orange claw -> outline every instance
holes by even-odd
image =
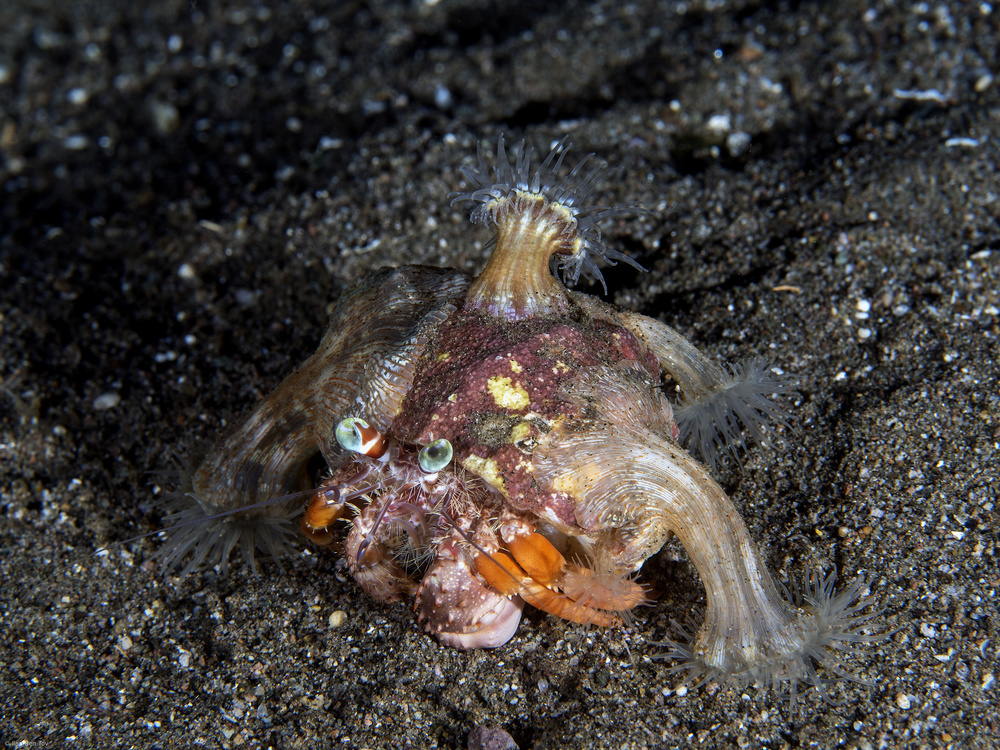
[[[558,580],[562,574],[566,564],[565,557],[543,536],[537,532],[522,536],[516,536],[508,543],[508,548],[521,568],[526,572],[531,579],[545,586],[549,586]]]
[[[548,613],[580,624],[607,627],[617,626],[622,622],[616,615],[577,601],[573,598],[550,587],[554,584],[557,588],[567,567],[564,556],[544,537],[537,533],[514,537],[508,545],[514,557],[501,550],[491,555],[482,553],[475,557],[476,568],[489,585],[503,595],[519,595],[528,603]]]
[[[320,489],[311,498],[301,524],[303,530],[309,539],[322,546],[331,544],[333,537],[325,531],[330,525],[343,516],[345,505],[340,499],[340,494],[335,487],[331,489]]]
[[[475,563],[477,570],[491,587],[499,593],[508,596],[519,594],[524,581],[528,580],[526,574],[509,554],[501,550],[491,555],[482,552],[476,556]]]

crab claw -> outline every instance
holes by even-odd
[[[416,605],[426,629],[437,637],[444,644],[461,649],[496,648],[505,644],[513,637],[519,623],[524,603],[520,598],[499,593],[489,586],[484,586],[471,569],[466,556],[459,544],[458,537],[446,541],[439,547],[435,561],[420,585],[416,595]]]
[[[311,498],[306,511],[300,523],[302,531],[311,541],[320,546],[328,546],[334,541],[334,536],[328,531],[328,527],[343,516],[345,504],[336,485],[319,489]]]
[[[591,570],[567,562],[561,553],[542,535],[535,532],[524,535],[515,535],[506,543],[511,555],[504,551],[498,551],[492,554],[481,553],[476,556],[475,563],[477,570],[490,586],[500,593],[509,596],[517,595],[535,607],[558,617],[582,624],[612,627],[621,624],[621,620],[614,612],[627,610],[646,600],[643,589],[630,580],[618,581],[620,589],[624,583],[624,592],[619,591],[612,597],[601,592],[608,588],[604,581]]]

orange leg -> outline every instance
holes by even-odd
[[[533,580],[545,586],[551,585],[560,578],[566,565],[565,557],[544,537],[536,532],[528,535],[513,537],[507,547],[517,562]]]
[[[481,552],[475,559],[476,569],[493,589],[506,596],[518,595],[527,602],[540,609],[556,616],[586,625],[590,624],[606,627],[618,626],[622,621],[613,611],[627,610],[646,599],[641,588],[625,578],[624,595],[607,596],[593,572],[575,565],[568,565],[560,552],[538,532],[513,538],[508,546],[513,556],[502,550],[490,555]],[[568,578],[576,595],[561,590],[563,578]]]

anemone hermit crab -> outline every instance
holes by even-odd
[[[803,681],[823,687],[816,662],[845,675],[836,653],[844,644],[873,638],[861,633],[862,578],[835,596],[830,578],[810,582],[795,605],[781,596],[736,508],[683,441],[710,462],[748,435],[759,435],[766,420],[784,421],[787,415],[768,396],[790,391],[760,360],[724,369],[665,324],[566,288],[584,274],[604,283],[596,261],[638,263],[602,243],[598,222],[633,209],[591,206],[591,190],[601,167],[588,167],[588,157],[560,178],[566,149],[561,141],[534,171],[524,145],[512,164],[500,138],[492,171],[480,150],[478,167],[462,169],[469,189],[453,200],[472,204],[471,219],[497,228],[491,256],[478,278],[450,269],[413,266],[381,270],[341,298],[317,352],[221,441],[193,473],[189,492],[175,497],[169,543],[159,553],[167,568],[225,564],[234,545],[253,566],[255,548],[277,557],[288,551],[299,527],[317,544],[330,544],[347,529],[342,553],[361,588],[383,602],[414,599],[420,621],[441,643],[460,648],[499,647],[514,636],[525,603],[579,623],[612,626],[647,597],[633,576],[673,533],[679,538],[706,586],[706,619],[690,643],[672,648],[692,677],[735,676],[760,682]],[[314,485],[309,467],[319,454],[330,472],[304,509],[303,492]],[[669,378],[679,387],[679,401],[671,404],[663,386]]]

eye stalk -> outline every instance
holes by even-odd
[[[453,449],[451,443],[446,439],[442,438],[426,446],[418,452],[418,462],[422,470],[427,473],[435,473],[446,467],[451,462],[453,455]]]
[[[341,421],[336,427],[335,436],[338,443],[346,450],[363,454],[373,458],[379,458],[384,454],[387,447],[387,443],[384,436],[369,425],[367,421],[361,418],[349,417]]]

